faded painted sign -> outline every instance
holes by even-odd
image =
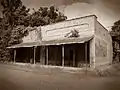
[[[64,36],[66,36],[66,34],[67,34],[74,30],[75,30],[79,32],[79,36],[82,37],[88,36],[89,34],[89,36],[94,34],[94,27],[95,29],[94,21],[95,17],[93,16],[88,16],[90,17],[79,18],[71,20],[63,21],[65,22],[60,22],[55,24],[43,26],[41,27],[42,39],[43,41],[56,40],[68,38]]]
[[[78,36],[89,35],[91,34],[89,33],[91,33],[89,29],[89,25],[85,23],[86,24],[84,24],[73,26],[61,28],[49,30],[46,30],[46,32],[41,34],[45,34],[43,36],[43,40],[51,40],[58,39],[62,39],[67,38],[65,36],[72,31],[76,30],[78,32]]]

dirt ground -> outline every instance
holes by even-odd
[[[56,69],[44,68],[39,68],[37,69],[25,67],[20,67],[12,65],[0,64],[0,90],[120,90],[120,65],[115,65],[111,68],[107,69],[107,73],[108,73],[111,75],[91,76],[88,72],[87,76],[84,72],[84,74],[79,71],[78,72],[74,72],[69,70]]]

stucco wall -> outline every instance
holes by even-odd
[[[97,19],[96,16],[92,15],[90,16],[88,16],[80,18],[75,19],[62,22],[57,23],[55,24],[43,26],[41,27],[42,39],[43,41],[52,40],[58,39],[62,39],[66,38],[64,36],[72,30],[75,29],[75,30],[79,30],[79,34],[81,38],[82,36],[82,38],[88,36],[86,37],[93,35],[94,35],[95,31],[95,20]],[[91,67],[94,67],[95,65],[95,38],[93,38],[90,42],[90,61]]]
[[[95,39],[94,37],[91,41],[90,39],[89,47],[91,48],[89,48],[90,52],[90,66],[91,68],[95,68]]]
[[[65,22],[60,22],[58,23],[45,26],[42,26],[41,29],[42,34],[42,38],[43,42],[45,39],[45,41],[49,40],[62,39],[66,38],[65,35],[67,34],[72,30],[77,30],[79,32],[79,36],[82,37],[88,36],[89,35],[93,35],[94,33],[94,19],[97,18],[93,15],[89,16],[88,16],[76,19],[64,21]]]
[[[32,42],[36,42],[41,40],[41,31],[40,27],[35,28],[34,30],[34,27],[32,31],[29,31],[28,35],[22,38],[23,42],[23,43]]]
[[[112,56],[113,52],[112,54],[113,49],[112,51],[113,47],[112,49],[112,40],[110,35],[108,31],[96,20],[95,23],[95,28],[96,26],[95,33],[95,66],[98,66],[111,63],[112,60]]]

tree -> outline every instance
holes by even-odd
[[[5,21],[5,23],[8,23],[12,28],[14,24],[14,13],[16,10],[16,8],[17,10],[19,6],[20,7],[22,2],[19,0],[2,0],[1,5],[2,5],[4,10],[3,9],[3,14]]]
[[[11,57],[9,51],[11,51],[6,48],[7,44],[8,46],[9,36],[10,38],[9,34],[10,36],[9,32],[10,34],[9,30],[4,30],[5,28],[5,26],[3,22],[4,22],[3,18],[0,18],[0,61],[9,61]],[[10,58],[7,58],[8,57]]]
[[[116,21],[112,27],[112,31],[110,32],[112,36],[115,36],[117,40],[118,38],[120,41],[120,20],[118,21]]]
[[[116,61],[114,62],[119,61],[120,61],[120,59],[119,56],[120,57],[120,52],[118,52],[118,48],[119,50],[120,48],[120,20],[117,21],[116,21],[112,27],[112,31],[110,33],[112,37],[113,43],[113,61]],[[119,48],[117,46],[116,48],[116,43],[119,47]],[[116,58],[119,58],[119,59],[119,60],[116,60]]]
[[[14,26],[20,25],[23,25],[24,24],[23,20],[25,16],[26,17],[29,13],[28,13],[30,9],[28,9],[22,4],[21,0],[3,0],[1,3],[1,4],[3,7],[3,14],[5,21],[4,22],[8,24],[9,24],[9,27],[10,25],[12,29]]]
[[[28,35],[28,30],[26,29],[27,28],[22,25],[20,25],[15,27],[14,27],[12,31],[11,30],[10,40],[8,42],[8,46],[9,46],[21,43],[22,41],[22,37],[23,37],[27,35]]]
[[[20,22],[20,25],[22,21],[21,17],[22,18],[28,14],[29,10],[30,9],[25,9],[27,8],[23,5],[22,4],[21,0],[2,0],[1,4],[3,8],[2,14],[3,12],[3,18],[0,18],[0,60],[5,61],[9,61],[11,59],[11,55],[10,54],[11,50],[6,48],[7,46],[15,44],[10,42],[13,40],[13,38],[14,37],[14,40],[16,37],[16,42],[17,41],[20,41],[18,40],[17,40],[16,36],[15,38],[14,35],[17,35],[15,34],[17,33],[13,34],[13,36],[11,35],[15,30],[13,30],[15,27],[19,25]],[[18,30],[17,30],[18,32],[20,31]]]
[[[65,14],[63,14],[56,9],[55,8],[54,6],[50,6],[52,7],[47,8],[49,7],[40,7],[37,11],[33,10],[35,11],[29,16],[28,16],[26,21],[29,20],[29,22],[30,20],[29,25],[33,27],[36,26],[40,26],[47,25],[53,23],[55,23],[66,20],[67,18],[67,17],[63,15]]]
[[[11,59],[11,55],[10,54],[11,50],[6,48],[7,46],[11,45],[11,41],[13,40],[13,36],[17,34],[16,33],[12,36],[11,34],[15,31],[13,29],[18,25],[19,25],[18,23],[22,21],[21,18],[25,16],[26,16],[26,14],[30,11],[25,9],[27,8],[23,5],[22,4],[21,0],[2,0],[1,4],[3,7],[3,12],[2,10],[3,16],[4,17],[0,19],[0,33],[1,31],[0,35],[1,33],[0,38],[0,60],[5,61],[9,61]],[[16,36],[15,39],[16,37],[16,41],[20,41],[18,40],[17,40]],[[20,31],[18,30],[17,30],[18,32]]]
[[[40,7],[36,12],[33,8],[34,12],[31,14],[29,13],[30,9],[27,9],[27,7],[23,5],[21,0],[3,0],[1,3],[1,4],[3,7],[3,17],[4,18],[0,19],[0,32],[2,32],[2,35],[0,37],[0,53],[2,53],[0,57],[0,60],[6,60],[8,59],[9,61],[12,56],[10,54],[11,50],[6,49],[6,47],[16,44],[18,44],[22,42],[22,37],[23,37],[28,34],[29,30],[27,29],[28,25],[29,27],[33,27],[47,25],[49,24],[58,22],[63,21],[67,19],[67,17],[56,9],[55,8],[54,6],[48,7],[50,8],[46,7]]]
[[[15,13],[15,17],[16,19],[14,21],[15,23],[13,28],[11,32],[9,43],[9,45],[11,45],[18,44],[22,42],[21,40],[22,36],[23,38],[25,34],[26,35],[27,32],[28,34],[28,29],[26,29],[28,26],[33,27],[47,25],[49,24],[58,22],[66,20],[67,18],[65,15],[60,12],[57,11],[59,10],[56,10],[54,6],[49,7],[51,8],[45,7],[39,7],[41,8],[36,11],[33,8],[34,12],[31,14],[29,14],[29,9],[25,9],[27,8],[23,5],[21,9],[21,7],[14,12]]]

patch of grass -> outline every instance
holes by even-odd
[[[95,69],[95,71],[96,75],[101,76],[116,76],[120,75],[120,63],[116,63],[118,64],[112,64],[109,68],[105,69],[102,69],[102,70],[98,68],[99,69]]]

